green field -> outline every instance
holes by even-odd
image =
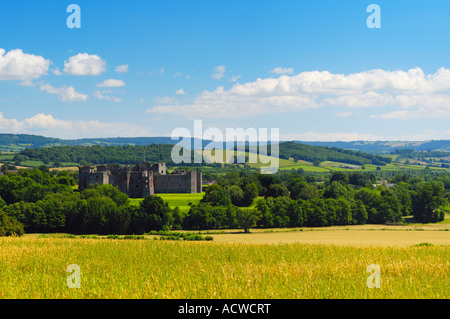
[[[206,242],[143,240],[44,238],[27,236],[22,238],[0,238],[0,298],[190,298],[240,298],[280,298],[284,299],[299,298],[414,298],[449,299],[450,245],[397,245],[379,246],[291,243],[244,243],[242,239],[234,243],[216,241]],[[66,268],[72,264],[78,265],[81,271],[80,288],[68,289]],[[373,264],[380,266],[381,288],[368,288],[367,283],[367,267]],[[407,232],[386,232],[386,238],[392,233],[403,233],[408,236]],[[307,235],[314,232],[296,232]],[[437,230],[429,233],[444,233]],[[273,236],[273,232],[264,235]],[[352,237],[357,240],[358,234]]]
[[[204,193],[191,194],[185,193],[178,193],[174,194],[156,194],[165,200],[163,201],[167,202],[170,208],[173,209],[178,206],[181,212],[188,212],[192,204],[193,205],[197,205],[203,197]],[[144,199],[140,198],[130,198],[131,204],[135,205],[139,205],[139,203]]]

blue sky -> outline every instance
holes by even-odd
[[[26,133],[65,138],[133,136],[169,136],[175,128],[185,127],[193,131],[193,120],[202,120],[204,127],[231,128],[279,128],[281,139],[312,140],[409,140],[450,139],[449,121],[450,117],[450,1],[323,1],[252,1],[217,0],[151,1],[16,0],[2,3],[0,16],[0,133]],[[370,3],[378,4],[381,10],[381,29],[370,29],[365,22],[370,14],[365,10]],[[72,2],[81,8],[81,29],[69,29],[65,21],[72,14],[65,11]]]

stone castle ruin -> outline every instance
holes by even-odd
[[[153,164],[143,161],[131,168],[127,166],[121,167],[118,165],[111,165],[107,168],[105,165],[91,166],[79,166],[79,189],[84,189],[88,188],[90,184],[99,184],[97,185],[109,184],[116,187],[131,198],[141,198],[158,193],[202,193],[202,172],[194,170],[188,171],[183,171],[171,174],[167,174],[166,164],[164,162]]]

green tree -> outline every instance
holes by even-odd
[[[258,225],[267,228],[273,227],[273,218],[274,218],[270,208],[269,204],[272,205],[273,203],[273,198],[270,198],[264,199],[261,198],[257,200],[256,207],[259,216]]]
[[[197,205],[192,205],[187,215],[184,219],[182,225],[182,229],[213,229],[217,227],[217,221],[215,217],[213,212],[214,208],[211,203],[207,202],[201,202]]]
[[[182,228],[182,224],[185,216],[178,207],[175,207],[173,211],[173,222],[172,229],[177,230],[183,229]]]
[[[307,181],[302,177],[296,177],[289,180],[287,187],[289,191],[290,197],[295,200],[298,199],[300,193],[307,183]]]
[[[347,185],[349,181],[349,177],[347,173],[340,171],[335,171],[330,178],[329,182],[331,183],[334,181],[340,182],[343,185]]]
[[[229,193],[221,186],[216,183],[206,188],[205,192],[205,196],[203,197],[202,202],[208,202],[212,204],[214,206],[226,206],[231,205],[231,198]]]
[[[87,210],[84,215],[83,226],[83,232],[91,234],[108,234],[108,222],[111,217],[117,213],[117,206],[112,199],[105,196],[98,197],[92,197],[87,200],[86,206]]]
[[[331,198],[336,199],[340,197],[342,197],[346,198],[348,194],[347,188],[337,181],[334,181],[324,189],[323,196],[326,198]]]
[[[248,183],[244,186],[243,190],[244,194],[243,205],[247,207],[252,205],[254,200],[258,195],[258,188],[256,184],[257,183],[251,182],[253,183]]]
[[[144,231],[147,232],[151,230],[169,230],[169,226],[173,224],[173,218],[172,211],[168,205],[161,197],[157,196],[147,196],[140,204],[140,211],[142,218],[142,222],[144,226]]]
[[[412,204],[412,212],[416,220],[421,223],[438,222],[443,220],[446,214],[439,208],[446,203],[445,194],[445,190],[441,183],[433,181],[423,184],[422,187],[418,190],[417,194],[413,195]]]
[[[280,183],[276,184],[271,184],[268,188],[265,194],[265,198],[270,197],[276,198],[277,197],[282,197],[289,196],[289,191],[283,183]]]
[[[238,208],[236,214],[237,223],[239,227],[243,228],[245,233],[250,233],[250,228],[254,226],[259,217],[258,212],[256,209],[242,209]]]
[[[362,225],[367,223],[368,215],[367,211],[362,201],[361,200],[351,201],[352,220],[354,225],[355,224]]]
[[[227,190],[230,196],[231,203],[236,206],[243,206],[244,204],[244,193],[242,189],[237,185],[233,185],[229,187],[228,186]]]
[[[24,226],[13,217],[9,216],[4,212],[0,210],[0,237],[3,236],[22,236],[24,233]]]
[[[318,189],[317,186],[310,184],[306,184],[300,191],[300,192],[297,198],[300,199],[304,200],[308,200],[315,199],[320,197],[320,194]]]

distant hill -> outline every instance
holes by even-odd
[[[415,151],[450,151],[450,140],[434,140],[430,141],[363,141],[341,142],[342,141],[332,142],[316,142],[294,141],[297,143],[318,146],[333,147],[357,151],[369,152],[370,153],[385,154],[393,152],[400,149],[411,149]]]
[[[310,162],[320,161],[318,162],[329,161],[338,162],[350,164],[363,165],[367,164],[384,165],[391,162],[392,158],[386,158],[380,155],[334,147],[321,146],[302,144],[295,142],[285,142],[280,143],[279,152],[280,158],[285,159],[291,158],[295,161],[302,160]]]
[[[106,164],[110,163],[127,164],[133,164],[141,161],[144,157],[150,161],[164,161],[171,165],[171,154],[173,147],[171,144],[159,144],[153,143],[149,145],[83,145],[61,145],[50,147],[30,148],[20,151],[21,160],[40,161],[44,163],[56,162],[67,163],[89,163]],[[311,162],[316,162],[331,161],[350,164],[363,165],[367,164],[384,165],[391,162],[391,158],[387,158],[373,154],[342,149],[308,145],[291,142],[284,142],[279,144],[279,158],[288,160],[292,158],[295,161],[301,160]],[[271,154],[271,150],[267,153]]]
[[[36,135],[20,134],[0,134],[0,151],[11,151],[15,152],[30,148],[35,148],[39,149],[44,147],[65,146],[91,146],[95,145],[110,146],[140,145],[141,146],[155,144],[174,144],[179,141],[172,141],[171,137],[130,137],[101,138],[65,139],[53,138]],[[208,141],[204,141],[206,144]]]
[[[162,160],[169,161],[170,157],[171,145],[179,142],[167,137],[131,137],[68,139],[51,138],[37,135],[19,134],[0,134],[0,151],[20,152],[27,159],[46,163],[56,161],[70,163],[90,162],[95,163],[133,163],[143,159],[144,153],[148,160]],[[413,142],[397,141],[377,141],[373,142],[365,141],[341,142],[302,142],[298,141],[286,142],[280,142],[279,154],[281,159],[292,159],[296,161],[301,160],[311,162],[320,162],[329,161],[359,165],[372,164],[382,166],[391,163],[393,157],[383,157],[383,154],[397,153],[401,150],[408,150],[418,152],[430,151],[435,152],[450,152],[450,140],[434,140]],[[205,146],[212,141],[202,140],[201,145]],[[197,144],[192,139],[191,145]],[[421,157],[417,154],[412,154],[416,157]],[[439,157],[446,156],[439,153]]]

